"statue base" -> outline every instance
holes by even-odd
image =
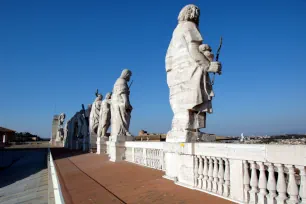
[[[185,142],[189,143],[191,142],[195,142],[199,141],[200,142],[212,142],[216,141],[216,137],[214,135],[210,135],[200,132],[196,132],[185,130],[172,130],[167,133],[166,142]]]
[[[125,143],[123,142],[115,142],[111,141],[113,142],[109,142],[109,153],[110,161],[114,162],[121,161],[123,160],[125,152]]]
[[[89,144],[90,142],[90,149],[96,149],[97,148],[96,144],[97,138],[98,138],[96,133],[92,132],[90,135],[89,141],[90,139]]]
[[[134,141],[134,137],[132,136],[120,135],[116,135],[118,136],[110,136],[109,141],[116,142],[121,142],[130,141]]]
[[[100,154],[107,153],[107,147],[106,140],[107,142],[109,138],[107,137],[97,137],[97,143],[96,141],[97,148],[97,150],[96,154]]]
[[[53,140],[50,142],[52,146],[57,147],[63,147],[63,141]]]

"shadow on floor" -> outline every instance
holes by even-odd
[[[6,186],[28,177],[46,168],[47,168],[47,149],[18,149],[10,150],[0,150],[0,163],[1,167],[0,172],[0,189]]]
[[[91,153],[80,151],[82,150],[72,150],[65,148],[50,148],[50,150],[52,154],[54,160],[64,159],[64,158],[76,156],[84,154],[89,154]]]

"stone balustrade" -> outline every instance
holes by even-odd
[[[123,145],[125,149],[123,159],[140,165],[165,171],[164,178],[171,179],[178,185],[205,192],[239,203],[266,204],[294,204],[301,203],[306,204],[306,145],[270,145],[248,144],[195,143],[179,143],[157,142],[125,142]]]
[[[212,157],[206,156],[194,156],[195,162],[194,175],[195,173],[195,188],[198,189],[215,193],[221,196],[227,197],[229,196],[230,188],[230,171],[229,160],[225,158]]]
[[[306,203],[306,183],[305,165],[300,165],[284,164],[256,161],[248,161],[243,161],[244,169],[243,175],[244,193],[244,202],[247,203],[270,204],[289,204]]]
[[[131,162],[148,167],[156,169],[163,170],[164,164],[164,156],[162,143],[158,142],[125,142],[125,154],[124,159],[127,161]]]

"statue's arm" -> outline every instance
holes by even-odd
[[[222,67],[220,62],[211,62],[204,56],[202,52],[200,52],[199,47],[199,43],[197,42],[190,42],[189,45],[189,49],[190,55],[200,66],[204,68],[204,70],[210,73],[221,73],[221,69]]]
[[[188,43],[189,52],[192,59],[194,59],[194,61],[201,66],[207,71],[210,63],[209,62],[205,56],[199,51],[199,45],[200,47],[201,42],[192,41]]]
[[[189,52],[190,55],[193,60],[206,71],[209,72],[216,73],[220,73],[221,69],[221,64],[219,63],[211,63],[204,55],[200,50],[199,47],[202,43],[203,39],[197,27],[193,24],[188,24],[186,29],[184,33],[184,37],[185,37]]]
[[[132,109],[132,106],[130,104],[129,97],[127,93],[122,93],[121,95],[123,102],[124,105],[126,109]]]

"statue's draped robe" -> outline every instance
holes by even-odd
[[[69,133],[69,129],[71,121],[69,120],[68,120],[65,125],[64,132],[63,146],[67,148],[68,146],[68,139],[69,141],[68,137]]]
[[[101,106],[99,118],[100,118],[99,120],[98,135],[99,137],[103,136],[107,136],[106,135],[102,135],[102,130],[105,129],[106,129],[107,132],[108,127],[109,129],[111,116],[110,103],[110,99],[104,99],[101,104]]]
[[[115,137],[120,136],[125,136],[129,129],[131,114],[131,110],[127,110],[126,108],[127,104],[125,104],[123,99],[122,96],[123,94],[127,95],[128,102],[127,100],[126,103],[129,103],[129,90],[126,79],[120,78],[115,82],[114,86],[111,101],[111,125],[112,123],[111,130],[111,135]]]
[[[91,135],[93,133],[97,134],[97,132],[99,121],[99,116],[101,105],[101,100],[96,99],[93,103],[92,106],[90,114],[90,124],[88,125],[90,125],[89,129],[90,127],[90,131]]]
[[[172,123],[172,128],[178,127],[180,129],[197,129],[205,127],[206,113],[212,113],[212,106],[211,101],[213,94],[208,73],[206,71],[209,65],[209,61],[201,67],[191,56],[188,45],[190,43],[202,44],[202,37],[196,25],[192,22],[188,21],[179,23],[174,31],[170,44],[167,51],[166,60],[167,82],[170,89],[170,104],[174,113],[174,117]],[[188,118],[186,121],[182,120],[180,114],[185,114],[184,118]]]
[[[83,115],[80,112],[80,116],[78,116],[78,138],[80,138],[87,137],[88,131],[88,129],[86,121]]]

